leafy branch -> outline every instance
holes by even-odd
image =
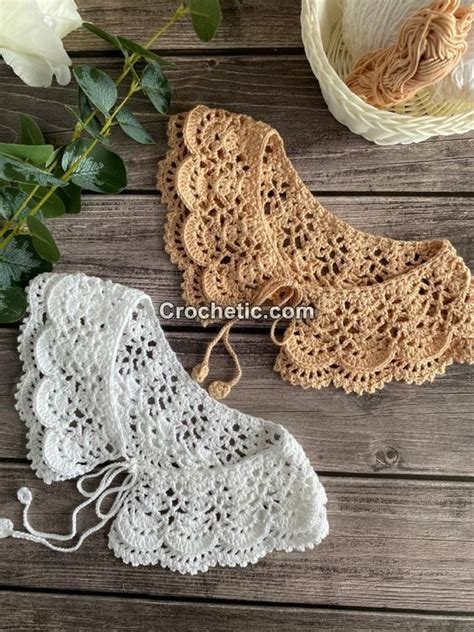
[[[152,144],[154,140],[134,114],[127,106],[134,95],[141,91],[161,115],[168,111],[171,99],[171,86],[163,70],[167,62],[150,49],[176,22],[189,15],[195,31],[201,40],[207,42],[213,38],[219,27],[221,19],[219,0],[183,0],[169,20],[143,45],[124,37],[108,33],[96,25],[85,22],[85,28],[121,52],[124,59],[122,70],[114,80],[101,69],[85,65],[74,67],[73,72],[78,88],[78,107],[65,106],[76,122],[69,143],[56,148],[45,142],[42,132],[34,120],[25,114],[20,116],[20,137],[18,143],[0,143],[0,323],[14,322],[22,317],[26,309],[25,285],[38,273],[51,270],[53,264],[59,261],[61,254],[45,221],[70,213],[78,213],[81,209],[81,194],[83,189],[99,193],[117,194],[127,186],[127,169],[121,157],[109,149],[113,128],[118,127],[133,140],[142,144]],[[118,88],[128,79],[128,89],[123,97],[119,97]],[[143,69],[138,68],[139,62],[146,64]]]

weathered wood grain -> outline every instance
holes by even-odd
[[[472,192],[474,179],[473,134],[435,139],[417,145],[405,146],[379,147],[353,134],[334,119],[327,109],[309,65],[303,56],[177,58],[175,67],[167,71],[174,88],[173,112],[187,110],[200,103],[244,113],[272,124],[284,138],[289,156],[304,180],[312,190],[334,192]],[[66,143],[73,123],[64,108],[64,103],[75,104],[76,88],[73,83],[65,89],[57,86],[41,90],[27,88],[2,62],[0,68],[0,142],[14,140],[18,124],[18,112],[25,111],[37,118],[48,139],[57,143]],[[126,159],[129,170],[129,188],[142,191],[154,189],[157,160],[166,152],[165,118],[155,113],[145,99],[136,97],[135,110],[157,141],[156,147],[139,145],[117,132],[116,150]],[[119,66],[117,60],[94,59],[83,62],[96,64],[113,73],[117,73]],[[445,201],[440,199],[435,206],[442,210]]]
[[[244,379],[228,403],[246,412],[272,418],[287,425],[305,445],[317,467],[326,471],[359,472],[377,471],[451,475],[472,473],[472,461],[469,457],[472,446],[471,418],[473,414],[472,371],[466,367],[451,367],[443,378],[423,387],[391,384],[375,396],[351,397],[332,389],[307,392],[284,383],[271,370],[277,351],[264,333],[256,337],[250,333],[235,337],[244,368]],[[115,197],[87,196],[83,214],[49,223],[65,255],[58,271],[83,271],[141,288],[151,295],[156,304],[170,299],[180,304],[179,274],[164,252],[161,238],[165,213],[156,196],[127,196]],[[451,237],[460,254],[470,263],[474,254],[470,237],[474,218],[471,199],[395,198],[338,198],[321,198],[325,204],[345,219],[362,229],[399,238]],[[20,459],[24,456],[24,433],[13,407],[12,393],[19,371],[13,331],[0,336],[3,360],[0,364],[0,376],[4,423],[0,427],[0,456]],[[171,335],[171,341],[189,369],[199,360],[211,332]],[[226,358],[219,348],[214,366],[217,375],[220,366],[227,365]],[[183,326],[190,323],[174,320],[167,324]]]
[[[0,590],[0,628],[7,630],[206,630],[348,630],[361,631],[466,630],[473,628],[474,617],[398,614],[343,610],[336,607],[379,608],[473,612],[472,487],[469,483],[383,478],[384,474],[448,476],[472,476],[473,417],[472,370],[456,365],[434,383],[420,387],[393,384],[374,396],[358,398],[330,389],[306,392],[283,383],[271,370],[276,350],[257,326],[251,332],[234,335],[245,376],[227,403],[243,411],[282,422],[303,445],[317,471],[340,474],[322,477],[329,497],[330,536],[319,548],[304,554],[274,554],[248,570],[218,569],[197,577],[183,577],[158,568],[133,569],[114,559],[107,547],[105,532],[92,537],[78,553],[66,556],[14,540],[0,541],[0,586],[29,590],[97,591],[111,594],[110,598]],[[434,140],[408,147],[377,147],[350,132],[331,117],[301,49],[299,3],[280,0],[240,0],[240,11],[233,0],[223,0],[224,20],[215,43],[200,44],[187,19],[173,28],[160,42],[159,51],[172,53],[177,65],[168,71],[174,90],[173,112],[186,110],[200,103],[242,112],[267,121],[281,132],[296,168],[313,192],[464,194],[474,192],[474,134]],[[164,210],[155,195],[125,195],[113,198],[87,196],[84,214],[50,223],[66,256],[57,270],[81,270],[140,287],[152,295],[153,301],[174,300],[179,303],[179,275],[162,250]],[[0,330],[0,517],[21,518],[15,490],[26,483],[34,492],[33,521],[40,529],[66,529],[78,497],[70,483],[47,487],[36,479],[27,465],[1,463],[1,459],[25,459],[25,432],[13,407],[13,393],[20,370],[15,343],[16,330]],[[362,229],[402,239],[448,237],[472,265],[472,199],[451,197],[365,197],[322,198],[327,206]],[[0,141],[14,140],[20,110],[36,116],[50,141],[67,142],[73,124],[62,106],[76,102],[75,88],[28,89],[0,61]],[[84,19],[142,42],[172,13],[178,1],[77,0]],[[118,133],[114,147],[126,159],[130,175],[129,192],[153,190],[157,161],[166,150],[164,117],[158,116],[144,99],[137,99],[135,110],[158,142],[154,147],[139,146]],[[116,74],[119,60],[108,57],[85,58],[84,53],[104,51],[108,46],[81,28],[66,43],[77,63],[92,63]],[[188,369],[199,359],[211,333],[176,330],[183,323],[171,322],[170,342]],[[268,606],[222,605],[178,600],[193,598],[268,602]],[[213,364],[217,374],[229,365],[220,348]],[[305,608],[277,607],[277,603],[300,604]],[[155,601],[152,597],[172,597],[175,602]],[[272,54],[275,48],[298,54]],[[355,473],[379,476],[354,478]]]
[[[227,400],[229,405],[246,413],[267,418],[283,424],[301,442],[316,471],[355,473],[446,475],[472,475],[474,436],[472,425],[474,406],[472,394],[472,369],[464,366],[454,366],[434,383],[419,387],[405,384],[390,384],[374,396],[349,396],[332,388],[319,391],[306,391],[283,382],[272,369],[276,350],[264,335],[235,335],[233,340],[240,357],[244,373],[242,381]],[[25,458],[25,429],[14,408],[13,394],[21,371],[16,348],[16,331],[0,329],[0,458]],[[186,368],[191,369],[201,358],[209,335],[198,333],[168,333],[168,339]],[[213,361],[213,375],[221,377],[229,372],[226,368],[230,363],[219,346]]]
[[[262,49],[302,47],[300,21],[300,2],[284,0],[221,0],[223,19],[220,29],[214,41],[206,44],[201,43],[193,31],[189,18],[184,19],[169,30],[157,43],[159,51],[191,49]],[[178,0],[137,0],[133,3],[114,0],[78,0],[77,3],[83,20],[93,22],[110,32],[128,37],[144,43],[169,19],[180,4]],[[68,51],[85,51],[111,48],[107,44],[88,33],[84,28],[72,34],[67,41]]]
[[[474,488],[466,483],[407,481],[322,476],[329,500],[328,509],[330,536],[314,550],[303,553],[276,553],[245,569],[214,569],[203,575],[184,576],[159,568],[131,568],[116,559],[107,547],[106,529],[87,540],[78,552],[62,555],[35,544],[8,538],[1,542],[0,569],[0,586],[125,593],[165,597],[192,597],[306,604],[318,604],[441,611],[473,611],[474,593],[472,570],[474,560],[472,503]],[[37,529],[60,532],[69,528],[70,513],[79,500],[73,482],[47,486],[40,482],[26,465],[0,467],[0,516],[12,518],[18,526],[22,509],[16,498],[16,490],[23,485],[29,486],[34,496],[31,519]],[[93,524],[89,515],[87,525]]]
[[[181,276],[164,251],[163,236],[166,211],[160,201],[159,195],[119,196],[113,197],[87,196],[82,214],[62,218],[49,224],[63,252],[63,259],[57,271],[80,271],[106,277],[142,289],[151,295],[154,302],[172,301],[182,304],[180,286]],[[319,197],[322,203],[340,217],[362,230],[399,239],[416,239],[449,238],[469,266],[474,262],[474,245],[471,238],[474,228],[474,200],[469,198],[391,197]],[[182,321],[170,320],[168,324],[183,325]]]
[[[6,592],[0,592],[0,609],[2,613],[2,631],[7,632],[20,632],[28,629],[37,632],[56,630],[63,632],[69,630],[76,632],[103,631],[123,632],[150,630],[166,632],[171,629],[177,632],[241,632],[245,630],[264,632],[286,632],[293,630],[300,632],[339,632],[347,630],[359,632],[467,632],[474,627],[474,617],[427,615],[417,615],[401,613],[386,613],[287,607],[262,607],[243,605],[229,605],[182,602],[178,603],[157,600],[104,597],[74,596],[43,593]]]

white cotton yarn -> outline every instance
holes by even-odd
[[[344,42],[353,60],[356,61],[369,51],[393,45],[404,21],[422,8],[431,4],[433,0],[342,0],[343,14],[342,26]],[[468,49],[458,66],[454,69],[452,73],[432,88],[433,97],[437,100],[451,100],[474,101],[474,28],[471,28],[468,38]],[[471,5],[471,0],[462,0],[461,5]]]
[[[0,540],[8,537],[35,542],[57,552],[76,552],[89,536],[110,524],[109,545],[117,557],[134,566],[156,564],[181,573],[194,574],[219,566],[235,567],[254,563],[272,551],[302,551],[318,544],[328,534],[325,491],[300,445],[282,426],[241,413],[213,400],[186,372],[168,343],[149,298],[145,293],[110,281],[79,274],[38,274],[28,287],[29,312],[20,330],[19,349],[24,371],[17,394],[17,408],[28,429],[28,456],[37,475],[47,483],[75,478],[78,491],[84,499],[71,514],[71,531],[65,534],[38,532],[29,520],[33,496],[29,488],[21,487],[17,498],[23,505],[23,530],[15,530],[11,520],[0,517]],[[86,507],[95,512],[95,524],[83,532],[78,517]]]

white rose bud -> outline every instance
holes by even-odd
[[[69,83],[71,76],[70,69],[71,61],[64,48],[62,38],[82,25],[82,20],[77,10],[77,6],[74,0],[0,0],[0,54],[4,60],[25,83],[33,87],[47,87],[51,85],[54,75],[61,86]]]

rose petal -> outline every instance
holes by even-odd
[[[82,20],[74,0],[36,0],[42,13],[53,22],[56,34],[62,39],[75,29],[79,28],[82,24]]]
[[[8,49],[0,48],[0,52],[6,64],[12,67],[15,73],[21,78],[23,82],[32,87],[47,87],[51,85],[53,75],[53,71],[49,63],[40,57],[14,52]]]
[[[65,67],[71,66],[71,62],[64,48],[61,40],[52,26],[47,25],[36,0],[15,0],[15,2],[0,3],[0,46],[3,58],[22,79],[26,83],[33,87],[45,87],[51,84],[53,73],[63,83],[67,82],[69,75]]]
[[[70,83],[71,77],[71,73],[68,65],[64,64],[54,68],[54,74],[59,85],[64,86]]]

